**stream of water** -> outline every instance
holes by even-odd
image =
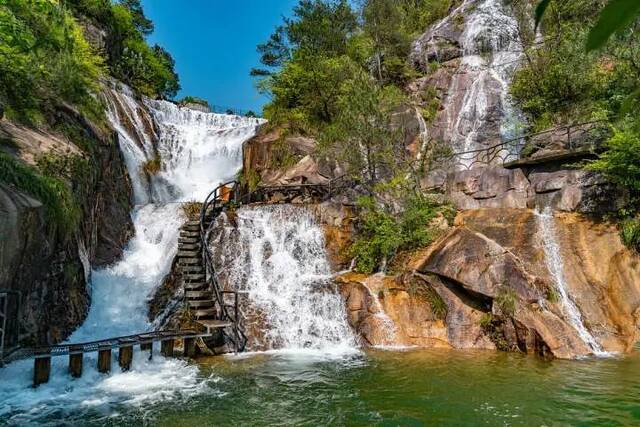
[[[136,233],[124,252],[122,260],[106,268],[93,271],[91,277],[92,302],[86,321],[69,337],[68,342],[84,342],[137,333],[152,329],[152,325],[147,317],[147,301],[169,270],[177,249],[179,228],[185,219],[180,206],[181,202],[203,199],[208,192],[221,182],[232,179],[241,166],[241,149],[243,142],[253,136],[260,120],[192,111],[164,101],[137,101],[126,89],[122,92],[113,91],[108,94],[109,118],[119,135],[119,142],[132,184],[135,206],[131,214]],[[177,395],[188,396],[203,390],[197,367],[184,361],[168,359],[156,356],[150,361],[136,351],[132,371],[124,373],[117,372],[114,365],[113,374],[105,376],[96,371],[96,354],[85,354],[83,377],[73,381],[68,374],[66,357],[52,358],[51,382],[31,389],[33,361],[27,360],[14,363],[0,371],[0,419],[18,425],[90,411],[112,414],[115,406],[126,404],[136,406],[173,398]],[[162,169],[150,179],[142,172],[143,164],[158,157],[162,160]]]

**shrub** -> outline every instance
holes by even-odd
[[[637,252],[640,252],[640,217],[635,217],[637,218],[628,219],[622,222],[620,228],[620,235],[623,242],[627,247]]]
[[[514,290],[506,286],[502,286],[499,290],[495,298],[495,302],[500,309],[504,315],[511,316],[515,314],[517,303],[517,295]]]
[[[493,314],[490,312],[486,312],[488,313],[483,313],[483,314],[480,319],[480,325],[483,329],[487,330],[487,329],[491,328],[492,325],[494,320]]]
[[[634,123],[625,122],[620,128],[614,130],[614,135],[605,143],[606,151],[600,155],[598,159],[586,165],[587,169],[601,172],[612,181],[628,188],[633,192],[637,193],[640,192],[640,133]]]
[[[0,152],[0,181],[13,186],[41,201],[44,204],[50,230],[59,232],[61,237],[69,237],[76,228],[79,223],[81,215],[81,208],[75,199],[71,190],[63,180],[38,174],[18,160]]]
[[[402,209],[398,212],[394,212],[389,206],[378,204],[373,197],[364,197],[357,200],[360,211],[359,222],[356,238],[349,251],[356,261],[356,270],[366,273],[370,273],[385,261],[390,261],[399,250],[409,250],[425,246],[432,242],[437,233],[433,226],[433,220],[444,211],[450,208],[446,205],[437,203],[420,194],[414,194],[407,198]]]
[[[143,163],[142,168],[142,169],[146,175],[151,176],[155,175],[160,172],[162,163],[161,162],[161,158],[157,154],[155,158],[150,159]]]
[[[209,102],[206,100],[198,97],[192,96],[185,96],[185,97],[181,99],[178,103],[181,105],[192,104],[196,104],[204,106],[208,108],[209,108]]]
[[[193,221],[200,220],[200,216],[203,204],[200,202],[194,201],[190,201],[182,204],[182,208],[183,212],[188,219],[188,220]]]

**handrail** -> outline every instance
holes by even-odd
[[[216,269],[213,264],[213,256],[208,246],[209,237],[215,225],[215,220],[217,216],[232,205],[240,205],[252,202],[257,194],[263,194],[278,191],[302,191],[306,189],[329,189],[325,195],[331,197],[336,190],[341,190],[347,183],[347,177],[343,175],[330,180],[324,184],[309,184],[305,183],[289,185],[267,186],[261,186],[240,196],[238,193],[241,186],[239,182],[234,180],[223,183],[214,188],[207,196],[201,207],[200,216],[200,228],[202,259],[205,270],[205,279],[214,296],[219,309],[219,320],[225,320],[232,321],[234,325],[234,331],[236,351],[240,348],[239,339],[243,340],[242,349],[246,344],[247,338],[243,331],[238,327],[239,319],[239,312],[237,291],[228,291],[222,290],[218,281]],[[224,299],[226,293],[235,294],[234,306],[235,312],[233,318],[228,311]],[[206,224],[207,216],[210,209],[212,217],[208,227]],[[222,195],[223,188],[229,196],[227,201]]]
[[[600,123],[607,122],[603,119],[589,121],[560,126],[542,131],[530,133],[506,140],[488,147],[452,153],[441,157],[435,160],[442,161],[456,160],[456,164],[464,167],[470,169],[477,164],[482,164],[486,165],[490,164],[497,159],[501,160],[503,164],[507,162],[508,158],[514,156],[519,156],[524,148],[531,138],[542,135],[556,133],[559,131],[566,131],[567,135],[566,148],[570,150],[575,148],[572,143],[571,134],[572,129],[579,128]],[[591,131],[598,128],[594,126],[584,130]],[[540,146],[539,148],[544,148],[544,146]]]

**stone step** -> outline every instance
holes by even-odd
[[[200,265],[183,265],[180,267],[183,274],[187,273],[188,274],[195,274],[197,273],[204,274],[204,268]]]
[[[200,244],[201,242],[200,236],[196,237],[182,237],[178,239],[179,244]]]
[[[187,299],[195,299],[206,298],[210,299],[212,297],[212,293],[209,291],[186,291],[185,295]]]
[[[205,309],[201,309],[193,310],[192,315],[197,319],[208,318],[215,317],[218,311],[214,308],[203,308]]]
[[[198,223],[195,225],[183,225],[180,229],[181,231],[192,232],[200,232],[200,224]]]
[[[179,251],[177,255],[178,257],[183,258],[194,258],[192,257],[198,258],[200,254],[200,252],[198,251]]]
[[[210,300],[189,300],[188,303],[190,308],[201,309],[207,309],[215,306],[214,301],[209,299]]]
[[[207,285],[203,282],[198,282],[194,283],[187,283],[183,285],[184,289],[187,291],[207,291]]]
[[[198,226],[199,228],[200,222],[199,220],[198,220],[190,220],[186,222],[185,221],[184,226]]]
[[[204,273],[189,274],[182,273],[182,277],[185,282],[190,281],[202,281],[206,278],[205,277]]]
[[[200,237],[200,233],[199,232],[189,231],[180,231],[180,237],[189,237],[193,238]]]
[[[200,257],[194,257],[192,258],[181,258],[179,259],[179,263],[183,265],[188,265],[201,264],[202,260]]]
[[[187,243],[179,243],[178,247],[179,251],[188,250],[198,250],[201,248],[201,244],[199,243],[185,244]]]

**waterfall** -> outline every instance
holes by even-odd
[[[542,212],[536,209],[535,214],[537,218],[540,235],[543,245],[546,265],[554,280],[556,289],[559,295],[559,302],[562,309],[562,313],[565,318],[576,331],[581,339],[593,353],[598,356],[606,356],[608,353],[604,351],[593,335],[589,332],[584,323],[580,311],[568,292],[560,246],[557,241],[557,236],[555,228],[553,212],[550,207],[546,207]]]
[[[229,269],[228,281],[235,289],[246,294],[249,304],[261,314],[260,334],[263,338],[262,348],[292,351],[307,351],[337,354],[353,352],[356,347],[356,340],[347,322],[344,303],[331,279],[331,269],[327,258],[323,231],[312,214],[306,208],[287,205],[274,205],[240,209],[237,213],[235,234],[231,242],[212,245],[218,256],[222,256]]]
[[[444,106],[446,124],[445,139],[449,141],[454,151],[460,152],[480,149],[499,142],[517,137],[520,131],[520,117],[510,101],[508,93],[511,77],[522,55],[522,48],[518,33],[518,24],[501,0],[466,1],[433,28],[435,32],[445,25],[457,25],[451,22],[455,16],[465,16],[464,29],[458,40],[463,54],[459,68],[452,78]],[[465,166],[469,166],[470,160],[461,158],[461,163]]]
[[[67,342],[83,342],[142,332],[153,328],[147,317],[147,301],[169,270],[177,249],[179,229],[184,220],[180,202],[202,199],[215,186],[234,177],[241,166],[241,150],[243,142],[253,136],[261,119],[197,112],[164,101],[138,100],[125,87],[122,91],[108,90],[105,96],[108,108],[108,118],[118,134],[118,140],[133,187],[135,206],[131,214],[136,232],[124,252],[122,260],[106,268],[91,271],[92,303],[86,320],[71,336]],[[113,372],[109,377],[97,373],[96,354],[85,354],[83,378],[72,380],[68,375],[66,357],[53,357],[50,382],[35,389],[30,388],[33,361],[19,361],[0,371],[0,416],[24,424],[34,421],[64,416],[65,411],[117,411],[118,405],[137,405],[197,393],[207,388],[198,377],[198,369],[184,361],[155,356],[151,362],[139,352],[135,352],[132,370],[125,373]],[[149,179],[143,172],[143,164],[152,159],[160,159],[161,170]]]

